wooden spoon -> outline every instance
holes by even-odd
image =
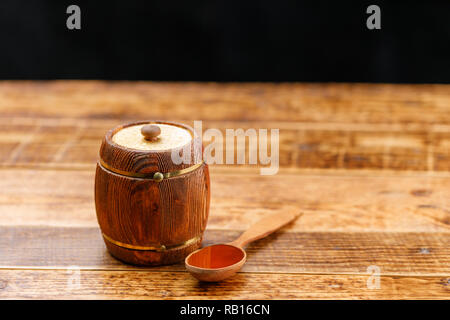
[[[265,237],[302,215],[297,209],[271,215],[265,217],[252,226],[237,239],[229,243],[212,245],[195,251],[186,257],[185,262],[186,268],[197,280],[213,282],[220,281],[233,275],[242,268],[246,260],[246,253],[243,247],[251,242]]]

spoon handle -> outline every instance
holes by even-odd
[[[259,221],[253,225],[247,230],[237,239],[229,244],[239,247],[243,247],[251,242],[265,237],[287,224],[303,214],[296,209],[280,213],[270,215],[263,218]]]

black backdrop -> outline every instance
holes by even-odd
[[[195,81],[327,81],[429,83],[450,83],[450,1],[362,1],[242,0],[187,0],[181,1],[159,0],[82,1],[32,0],[0,0],[0,79],[101,79]],[[381,7],[382,30],[367,30],[366,25],[366,7],[374,3]],[[67,30],[66,25],[66,7],[74,3],[81,7],[81,30]]]

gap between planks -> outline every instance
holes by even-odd
[[[358,177],[423,177],[450,178],[450,171],[405,170],[383,169],[364,169],[342,168],[294,168],[282,167],[274,176],[261,176],[259,173],[259,167],[224,165],[219,165],[213,164],[209,166],[211,174],[236,175],[258,176],[265,177],[271,177],[297,175],[322,176],[335,176]],[[0,163],[0,170],[5,171],[25,170],[60,171],[68,172],[73,171],[94,172],[97,164],[75,163],[71,164],[57,163],[7,163],[9,164]]]
[[[370,276],[370,273],[362,273],[328,272],[288,272],[290,271],[277,272],[273,271],[255,272],[238,272],[238,274],[251,275],[277,274],[308,275],[322,275],[326,276],[330,275],[343,276]],[[113,268],[107,269],[84,267],[79,267],[79,271],[121,272],[133,272],[164,273],[186,273],[186,270],[172,270],[168,271],[164,270],[152,270],[151,267],[144,269],[127,269]],[[408,278],[413,277],[442,278],[449,277],[450,282],[450,273],[432,273],[428,274],[424,273],[416,274],[387,273],[382,273],[379,277],[403,277]],[[21,270],[50,271],[72,270],[74,268],[68,267],[45,267],[23,266],[19,267],[9,266],[0,266],[0,270],[21,271]]]
[[[203,120],[209,127],[213,127],[245,128],[251,125],[258,128],[276,128],[288,130],[333,131],[339,130],[344,131],[380,132],[422,132],[426,131],[430,133],[446,133],[450,132],[450,124],[404,123],[366,123],[344,122],[307,122],[287,120],[283,121],[259,120],[225,120]],[[59,127],[64,126],[78,126],[81,124],[88,128],[112,128],[126,122],[136,121],[136,118],[114,119],[116,120],[96,118],[91,120],[89,117],[73,118],[67,118],[63,117],[59,118],[33,117],[0,117],[0,124],[14,125],[45,126]],[[185,123],[192,126],[194,120],[178,119],[174,119],[173,121]],[[145,120],[140,117],[141,120]]]
[[[289,206],[297,206],[305,215],[293,224],[293,229],[304,232],[316,231],[343,232],[450,232],[450,213],[447,202],[450,197],[450,181],[447,177],[417,176],[386,176],[365,177],[342,175],[282,175],[271,177],[238,173],[224,174],[211,170],[212,186],[211,209],[208,227],[216,229],[243,230],[266,214],[280,212]],[[61,171],[3,170],[0,185],[0,224],[14,226],[22,225],[40,225],[97,227],[94,202],[94,171]]]
[[[234,127],[238,124],[244,127],[268,127],[280,125],[280,167],[327,168],[375,169],[429,171],[450,171],[448,165],[448,146],[450,142],[449,132],[438,132],[422,126],[416,127],[414,132],[408,132],[409,125],[390,125],[375,132],[365,131],[362,127],[357,130],[347,130],[350,124],[345,123],[343,127],[334,128],[328,122],[323,128],[315,130],[307,129],[311,124],[305,123],[305,128],[299,127],[295,124],[291,124],[292,128],[283,128],[283,123],[245,122],[235,122],[204,122],[204,128],[219,125],[223,131],[226,127]],[[107,126],[93,125],[86,120],[80,120],[73,124],[48,126],[43,123],[31,125],[5,123],[0,131],[0,145],[8,152],[16,155],[10,159],[4,156],[1,162],[5,165],[23,165],[36,163],[39,167],[45,162],[54,165],[68,165],[93,164],[97,159],[101,140],[106,132],[113,125]],[[22,148],[23,142],[32,137],[26,148]],[[78,132],[81,138],[77,139],[71,132]],[[37,128],[41,128],[36,135],[30,135]],[[54,158],[53,154],[59,154],[59,158]],[[397,133],[392,126],[398,129]]]
[[[382,275],[403,275],[408,276],[421,275],[450,276],[450,249],[447,245],[450,241],[450,233],[334,233],[324,232],[320,233],[288,232],[280,231],[251,244],[246,248],[248,259],[242,271],[252,273],[322,274],[333,274],[362,275],[367,274],[368,266],[378,266]],[[0,269],[14,269],[19,270],[32,269],[65,270],[75,266],[80,269],[89,270],[131,270],[158,272],[185,271],[183,262],[167,266],[149,267],[138,267],[122,263],[108,254],[98,228],[4,227],[0,227]],[[237,237],[241,232],[228,230],[206,230],[204,237],[203,246],[219,243],[226,243]]]

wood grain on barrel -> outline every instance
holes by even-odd
[[[328,84],[222,84],[77,81],[21,82],[0,82],[0,298],[109,298],[132,299],[165,298],[233,299],[313,298],[388,299],[450,298],[449,242],[450,228],[450,85]],[[152,268],[138,268],[118,262],[106,252],[96,220],[93,191],[95,167],[102,138],[106,131],[124,122],[149,118],[177,121],[193,126],[193,120],[203,120],[203,129],[280,128],[280,172],[274,177],[260,176],[257,166],[211,165],[211,211],[204,244],[229,241],[265,214],[281,211],[288,206],[297,205],[304,214],[300,220],[268,238],[249,245],[249,261],[237,276],[218,284],[199,284],[184,271],[182,264]],[[370,289],[367,284],[370,274],[368,266],[379,266],[381,275],[380,289]],[[70,266],[80,267],[80,287],[67,286],[73,271]]]
[[[110,167],[117,170],[126,172],[147,174],[157,172],[165,173],[184,169],[201,162],[201,141],[199,137],[192,139],[187,147],[190,153],[186,156],[186,160],[178,163],[172,160],[172,150],[141,150],[133,149],[120,145],[115,144],[112,139],[113,135],[124,127],[124,123],[112,129],[108,130],[104,136],[99,152],[99,156],[104,163]],[[176,125],[193,133],[191,128],[185,125],[176,123],[169,123],[172,125]],[[128,126],[138,125],[146,122],[139,121],[137,122],[132,122],[125,124]],[[165,122],[156,122],[161,123],[170,124]],[[185,147],[182,147],[183,152]],[[185,156],[183,153],[183,160]]]
[[[97,164],[95,180],[95,202],[98,223],[105,238],[105,243],[109,251],[120,260],[137,265],[157,265],[173,263],[183,260],[186,255],[199,248],[209,215],[210,193],[210,180],[207,164],[202,164],[200,168],[188,173],[159,181],[128,176],[134,173],[174,172],[195,165],[201,161],[201,141],[197,138],[192,139],[187,146],[190,153],[187,162],[175,163],[172,159],[172,150],[136,150],[112,143],[112,136],[125,126],[121,125],[106,132],[99,153],[102,163]],[[165,250],[137,250],[129,247],[125,248],[122,244],[126,246],[159,248],[165,245]],[[192,128],[180,124],[170,123],[184,128],[193,134]],[[109,171],[116,170],[127,172],[126,176]],[[129,122],[126,126],[141,124],[140,122]]]

